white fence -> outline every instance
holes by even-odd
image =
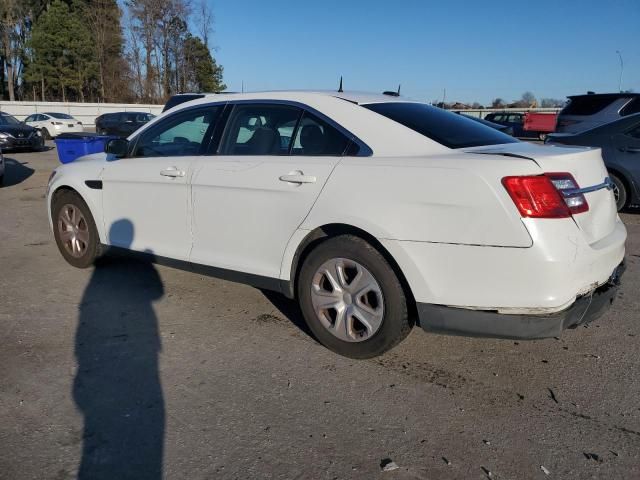
[[[94,103],[49,102],[32,102],[26,101],[16,102],[0,101],[0,111],[8,113],[14,116],[20,120],[24,120],[28,116],[35,113],[43,113],[47,112],[64,113],[71,115],[86,125],[95,125],[95,118],[102,114],[115,112],[126,111],[146,112],[157,115],[161,113],[163,105],[139,104]]]

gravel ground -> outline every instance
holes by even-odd
[[[628,229],[628,268],[619,300],[608,314],[590,326],[565,332],[561,338],[520,342],[433,335],[416,328],[405,342],[381,358],[358,362],[333,355],[309,337],[293,304],[281,297],[244,286],[176,270],[115,259],[88,270],[76,270],[62,261],[49,231],[43,197],[48,176],[56,164],[55,149],[47,152],[8,154],[7,186],[0,190],[0,401],[0,478],[7,479],[189,479],[276,478],[291,479],[616,478],[640,478],[640,324],[640,212],[622,214]],[[391,459],[399,468],[386,472],[380,467]]]

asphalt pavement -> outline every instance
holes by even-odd
[[[627,269],[621,292],[611,311],[593,324],[564,332],[560,338],[531,341],[480,339],[428,334],[416,328],[404,343],[380,358],[363,361],[342,358],[321,347],[308,333],[293,302],[250,287],[172,269],[119,259],[107,259],[94,268],[79,271],[66,264],[58,252],[49,229],[44,196],[48,176],[57,163],[54,149],[38,153],[8,153],[6,186],[0,189],[0,476],[4,479],[346,479],[640,479],[640,210],[621,214],[628,228]]]

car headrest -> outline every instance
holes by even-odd
[[[326,142],[325,137],[320,127],[316,125],[307,125],[302,128],[300,138],[300,143],[306,154],[319,154],[324,151]]]
[[[254,132],[251,138],[246,142],[250,147],[250,154],[257,155],[264,155],[274,153],[274,149],[279,148],[280,139],[279,141],[279,134],[271,128],[265,127],[259,127]]]

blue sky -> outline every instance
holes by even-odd
[[[470,0],[422,1],[394,0],[311,1],[307,0],[206,0],[215,12],[215,30],[212,41],[218,62],[225,67],[224,79],[230,90],[240,90],[243,81],[247,90],[303,88],[326,89],[336,88],[340,74],[344,77],[345,89],[377,91],[396,88],[401,82],[403,94],[425,101],[441,99],[445,87],[447,100],[488,103],[497,96],[510,100],[517,99],[527,89],[539,97],[562,97],[591,90],[600,92],[617,90],[620,67],[616,50],[621,50],[624,61],[623,89],[640,90],[640,0],[548,0],[526,1]]]

